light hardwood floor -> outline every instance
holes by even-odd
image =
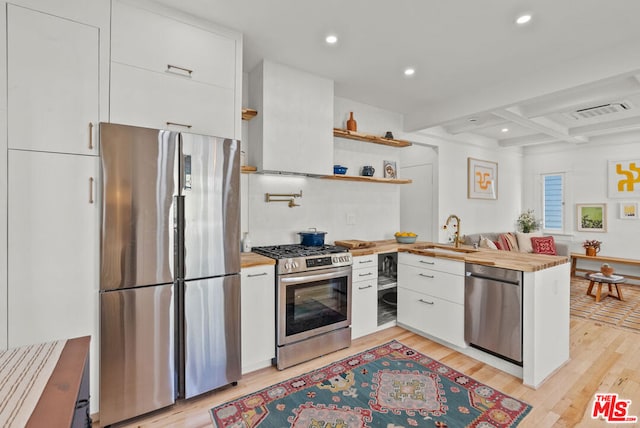
[[[212,427],[208,411],[211,407],[298,375],[394,339],[427,355],[490,386],[529,403],[533,408],[519,427],[612,427],[617,425],[591,419],[590,412],[595,393],[618,393],[620,398],[632,400],[629,414],[640,417],[640,333],[605,326],[592,321],[576,318],[571,318],[571,360],[537,389],[523,386],[521,380],[453,350],[398,327],[393,327],[353,341],[352,347],[282,371],[271,368],[262,369],[244,376],[236,387],[228,387],[136,420],[120,427]]]

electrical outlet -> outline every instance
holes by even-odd
[[[346,224],[349,225],[355,225],[356,223],[356,215],[352,213],[348,213],[346,216]]]

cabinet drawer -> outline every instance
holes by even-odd
[[[372,267],[377,267],[378,263],[378,254],[371,254],[373,255],[358,256],[353,258],[353,269],[356,269]]]
[[[464,277],[447,273],[403,265],[400,267],[398,275],[398,282],[400,286],[417,292],[423,293],[460,304],[464,304]]]
[[[377,266],[369,266],[371,267],[357,269],[353,269],[352,274],[352,282],[364,281],[365,280],[376,279],[378,276]]]
[[[167,76],[112,62],[111,89],[111,101],[110,122],[162,129],[168,128],[167,122],[191,126],[175,128],[182,131],[230,138],[234,138],[236,109],[234,90],[217,87],[183,79],[174,79]]]
[[[236,38],[205,30],[150,11],[145,10],[120,2],[114,2],[112,17],[111,46],[112,61],[135,66],[149,70],[231,89],[235,88],[236,72]]]
[[[398,323],[403,324],[410,327],[458,346],[466,347],[464,340],[464,306],[403,288],[398,288]]]
[[[434,270],[463,276],[465,268],[464,262],[460,261],[437,257],[424,256],[408,253],[399,253],[399,263],[417,267],[425,268]]]

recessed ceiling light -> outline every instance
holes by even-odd
[[[413,76],[415,73],[415,69],[409,67],[404,70],[404,75],[407,76]]]
[[[328,35],[325,39],[326,43],[330,44],[334,44],[337,43],[338,39],[337,36],[333,35]]]
[[[531,20],[532,16],[529,14],[523,14],[516,19],[516,23],[519,25],[522,25],[527,23]]]
[[[502,133],[506,133],[510,130],[507,128],[502,128],[501,131]]]

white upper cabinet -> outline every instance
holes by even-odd
[[[195,133],[231,138],[239,138],[241,129],[241,91],[242,37],[240,33],[222,28],[172,9],[150,2],[139,0],[114,0],[112,9],[110,115],[110,122],[157,128],[169,128],[184,130]]]
[[[141,69],[113,63],[111,75],[111,122],[161,129],[165,128],[223,137],[234,137],[234,119],[235,111],[228,106],[234,106],[234,90],[170,77],[157,73],[149,73]]]
[[[333,175],[333,102],[334,94],[333,81],[266,60],[249,74],[249,107],[257,109],[259,113],[249,124],[249,163],[257,166],[260,171],[267,171],[316,175]]]
[[[9,148],[42,151],[91,155],[98,155],[97,138],[97,124],[99,120],[99,28],[12,5],[8,5],[7,17],[8,139]]]
[[[120,2],[113,2],[112,61],[162,73],[166,73],[234,90],[236,78],[235,62],[236,58],[236,40],[167,17]]]

